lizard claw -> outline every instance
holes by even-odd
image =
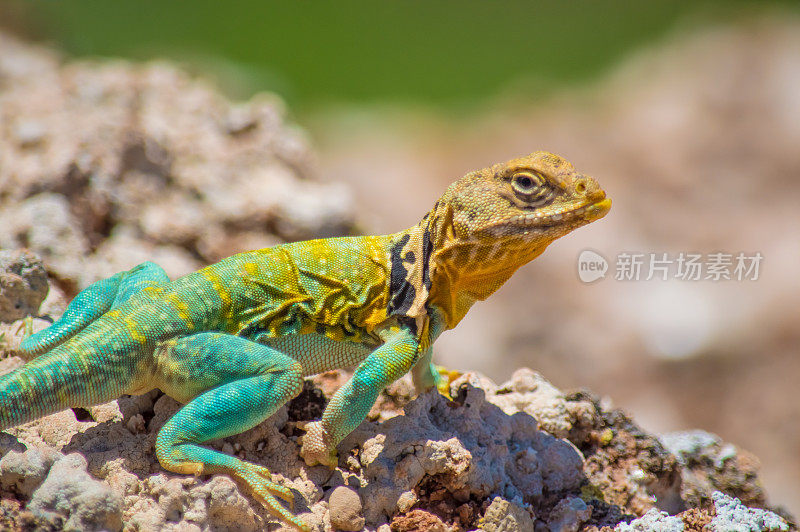
[[[29,346],[26,346],[26,341],[34,335],[34,316],[29,315],[22,319],[20,324],[12,331],[13,339],[11,343],[16,354],[26,359],[32,358],[31,353],[27,351]]]
[[[33,316],[29,315],[22,319],[20,323],[14,332],[15,335],[21,335],[21,342],[28,338],[34,334],[33,327]]]
[[[275,497],[283,500],[289,505],[292,510],[294,509],[294,495],[289,488],[276,483],[271,479],[271,475],[268,469],[263,467],[254,465],[247,480],[257,493],[263,494],[265,492]]]
[[[300,455],[304,460],[307,465],[312,466],[317,464],[321,464],[332,468],[338,466],[338,458],[335,446],[330,445],[329,440],[329,436],[323,427],[321,421],[307,422],[301,427],[307,432],[298,440],[301,445]]]

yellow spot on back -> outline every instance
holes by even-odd
[[[124,322],[130,335],[132,339],[142,344],[146,343],[147,339],[138,329],[138,325],[133,319],[129,318],[125,318]]]
[[[208,281],[211,282],[212,286],[220,297],[224,306],[229,308],[225,309],[229,312],[232,299],[230,294],[224,284],[220,280],[218,276],[208,268],[201,271]]]
[[[244,269],[247,274],[253,276],[251,275],[256,275],[258,272],[258,267],[256,263],[252,262],[248,262],[244,264]]]
[[[150,295],[158,295],[162,293],[163,293],[163,288],[159,286],[155,286],[151,285],[150,286],[146,286],[142,291]]]
[[[183,320],[188,328],[193,330],[194,324],[189,313],[189,306],[185,303],[181,297],[174,293],[169,295],[168,300],[173,306],[178,313],[179,318]]]

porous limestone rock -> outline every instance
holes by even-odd
[[[550,530],[555,530],[561,532],[576,532],[580,529],[582,524],[586,522],[591,518],[592,510],[580,497],[569,496],[560,500],[551,512],[547,523]]]
[[[790,529],[785,521],[773,512],[756,508],[748,508],[738,499],[717,491],[712,496],[716,515],[708,526],[709,530],[716,532],[786,531]]]
[[[330,523],[335,529],[350,532],[356,532],[363,529],[365,522],[363,515],[363,507],[361,499],[358,493],[354,490],[348,487],[342,486],[338,486],[331,492],[329,500],[329,509]]]
[[[33,494],[28,508],[33,514],[52,522],[60,522],[60,517],[66,518],[63,526],[64,530],[79,531],[122,530],[122,497],[111,489],[108,485],[93,478],[86,472],[87,462],[80,454],[70,454],[54,462],[44,482]]]
[[[489,394],[490,400],[502,408],[504,412],[510,415],[519,412],[524,412],[535,416],[541,428],[559,438],[566,438],[576,419],[576,412],[566,400],[564,393],[554,387],[539,374],[527,368],[517,370],[513,373],[510,380],[494,388]]]
[[[562,440],[538,428],[535,418],[521,411],[510,415],[486,399],[497,386],[483,376],[473,375],[454,385],[452,401],[432,391],[397,407],[400,396],[385,394],[378,403],[395,413],[385,421],[364,423],[339,446],[339,466],[333,470],[321,466],[307,467],[298,457],[297,424],[305,414],[318,413],[326,400],[319,389],[307,383],[307,393],[252,430],[208,445],[270,468],[276,480],[294,491],[297,513],[317,530],[380,529],[403,531],[459,527],[465,530],[491,526],[530,529],[520,509],[537,529],[594,530],[632,519],[641,501],[622,506],[609,500],[646,489],[631,479],[630,470],[657,472],[665,457],[651,450],[655,440],[638,432],[627,418],[597,409],[590,429],[570,430],[570,435],[583,434],[584,440]],[[275,522],[259,503],[227,476],[199,478],[165,472],[154,457],[153,446],[158,429],[181,405],[156,391],[141,396],[124,398],[91,408],[77,417],[70,409],[10,430],[0,441],[1,488],[8,497],[3,504],[17,504],[0,512],[0,528],[34,520],[43,526],[58,523],[90,528],[102,520],[104,528],[115,529],[118,517],[125,527],[171,531],[229,529],[259,531]],[[726,523],[773,523],[760,514],[726,503],[717,514]],[[88,486],[85,497],[60,500],[56,492],[76,493],[75,485],[64,482],[67,476]],[[641,523],[678,523],[675,519],[652,511]],[[330,382],[343,383],[344,376],[322,375],[316,379],[335,391]],[[563,401],[587,403],[598,409],[586,396],[563,395]],[[340,499],[359,499],[364,513]],[[470,383],[482,382],[490,391],[488,395]],[[504,519],[501,505],[514,520]],[[395,389],[406,389],[407,377]]]
[[[533,520],[527,510],[512,502],[505,500],[500,497],[495,497],[487,509],[480,525],[480,529],[489,532],[523,532],[533,530],[534,524]]]
[[[349,452],[357,448],[361,473],[368,483],[362,489],[363,497],[372,503],[364,510],[368,524],[379,524],[398,511],[398,502],[403,494],[416,488],[425,477],[432,478],[459,501],[465,502],[471,498],[484,499],[496,493],[511,501],[536,501],[546,492],[555,493],[576,489],[584,479],[581,454],[572,444],[537,429],[535,418],[520,412],[510,416],[486,400],[483,390],[465,384],[455,405],[434,391],[422,395],[405,407],[405,415],[392,418],[381,425],[363,424],[340,444],[339,450]]]
[[[766,497],[763,487],[757,480],[759,461],[752,454],[724,441],[716,435],[700,430],[666,433],[659,438],[671,453],[675,455],[682,466],[682,476],[681,497],[689,507],[707,506],[711,503],[713,492],[720,490],[741,500],[744,504],[752,506],[763,506],[766,502]]]
[[[623,523],[614,528],[615,532],[649,532],[653,531],[666,532],[684,532],[684,524],[682,518],[675,516],[670,516],[668,513],[659,511],[656,509],[651,509],[643,516],[628,523]]]
[[[340,184],[316,180],[316,162],[305,133],[286,119],[282,102],[273,95],[261,94],[244,103],[229,103],[213,87],[166,63],[139,64],[123,61],[66,61],[53,51],[27,44],[0,32],[0,106],[5,126],[0,132],[0,157],[3,163],[0,179],[0,248],[27,247],[41,255],[51,272],[79,288],[150,258],[162,264],[172,278],[242,250],[265,247],[286,240],[342,235],[352,231],[355,210],[349,190]]]
[[[27,250],[0,250],[0,322],[12,322],[30,315],[36,315],[48,292],[47,273],[40,258]]]
[[[49,447],[44,447],[30,448],[22,452],[11,450],[0,459],[0,487],[5,490],[12,490],[25,497],[30,497],[33,493],[44,481],[53,463],[63,455]]]

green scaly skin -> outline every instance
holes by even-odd
[[[357,366],[352,378],[333,396],[320,421],[308,423],[300,452],[307,464],[336,465],[336,445],[362,422],[383,388],[410,370],[420,391],[436,386],[440,378],[431,361],[431,345],[440,333],[455,326],[475,301],[485,299],[507,280],[516,269],[539,255],[551,241],[606,214],[611,204],[594,180],[577,172],[567,161],[546,152],[537,153],[471,173],[454,183],[418,225],[393,235],[337,238],[299,242],[239,254],[173,281],[154,263],[146,263],[91,285],[74,298],[59,321],[22,341],[20,352],[34,359],[0,378],[0,430],[67,408],[92,405],[157,388],[185,404],[160,430],[156,444],[157,458],[166,470],[190,474],[226,474],[243,481],[275,516],[303,531],[311,528],[277,501],[293,502],[292,491],[272,481],[268,469],[199,445],[204,442],[240,433],[262,422],[301,390],[303,377],[337,368]]]

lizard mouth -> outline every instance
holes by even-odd
[[[570,224],[574,222],[578,222],[582,225],[593,221],[603,217],[610,210],[611,202],[610,198],[605,198],[599,201],[583,205],[579,207],[571,209],[564,209],[554,213],[546,214],[542,212],[533,212],[511,218],[509,222],[514,225],[522,226],[532,228],[547,228]]]

